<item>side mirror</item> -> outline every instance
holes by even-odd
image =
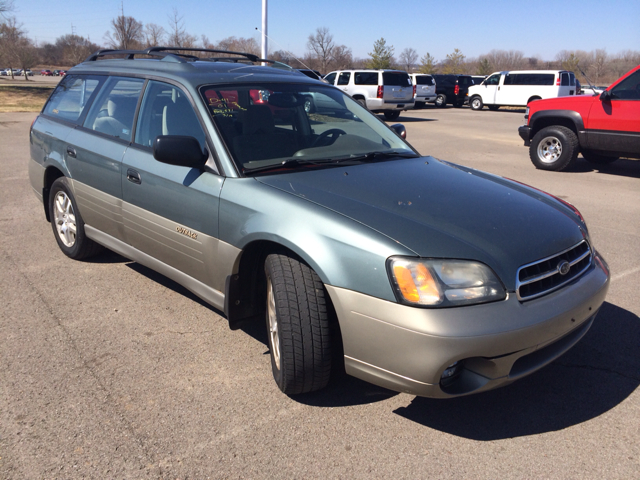
[[[153,143],[153,155],[156,160],[160,162],[172,165],[201,169],[208,158],[208,151],[203,151],[197,139],[191,136],[185,136],[170,135],[166,136],[157,136]]]
[[[603,101],[610,101],[612,97],[611,92],[607,90],[604,90],[600,95],[600,100]]]
[[[404,125],[400,124],[395,124],[390,126],[390,127],[397,135],[403,139],[406,139],[407,134],[406,133],[406,129]]]

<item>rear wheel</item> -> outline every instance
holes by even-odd
[[[581,152],[584,159],[591,163],[596,164],[609,164],[614,162],[619,159],[619,157],[613,156],[608,156],[594,153],[588,150],[584,150]]]
[[[100,252],[104,248],[85,236],[84,223],[77,208],[76,202],[69,184],[69,180],[65,177],[60,177],[54,181],[51,187],[48,202],[50,219],[55,238],[62,252],[70,258],[78,260],[90,257]]]
[[[308,96],[304,98],[304,109],[307,114],[312,113],[315,111],[314,103],[312,97]]]
[[[438,94],[435,100],[435,106],[439,108],[444,108],[446,105],[446,95],[442,94]]]
[[[529,98],[527,102],[527,105],[533,101],[538,100],[542,99],[541,98],[537,96],[535,96],[530,98]]]
[[[331,371],[331,355],[332,349],[330,323],[325,289],[321,280],[311,268],[297,260],[285,255],[273,254],[268,256],[265,262],[265,270],[267,290],[266,294],[266,319],[273,376],[280,390],[289,395],[305,393],[321,389],[327,385]]]
[[[483,103],[481,98],[482,97],[476,96],[471,99],[470,104],[471,108],[474,110],[480,110],[482,109],[484,104]]]
[[[366,100],[363,98],[357,98],[355,99],[362,107],[367,108],[366,104]]]
[[[529,150],[531,162],[539,169],[555,171],[560,171],[568,169],[575,162],[578,152],[578,140],[576,134],[568,128],[563,126],[550,126],[540,130],[533,138]]]
[[[385,118],[388,120],[392,121],[397,119],[400,115],[400,111],[385,111],[384,114]]]
[[[415,108],[418,109],[420,109],[425,107],[425,102],[417,102],[416,100],[415,104]]]
[[[499,105],[489,105],[487,106],[489,110],[493,111],[497,111],[500,107]]]

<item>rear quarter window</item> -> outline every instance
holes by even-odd
[[[52,117],[62,119],[77,124],[86,107],[90,103],[97,87],[101,81],[101,77],[68,76],[61,82],[52,94],[43,111],[43,113]]]
[[[354,81],[355,85],[378,85],[378,72],[355,72]]]

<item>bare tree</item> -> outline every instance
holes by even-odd
[[[11,70],[12,80],[14,77],[13,73],[14,67],[22,69],[26,80],[30,80],[29,79],[25,70],[35,66],[39,58],[38,52],[31,40],[27,38],[26,33],[13,16],[5,22],[0,25],[0,57],[4,62],[8,63]]]
[[[601,79],[605,72],[606,65],[608,56],[605,49],[596,49],[594,53],[593,61],[591,65],[590,72],[594,75],[593,81],[595,82],[595,86],[599,84]]]
[[[495,71],[516,70],[525,68],[527,64],[527,60],[525,60],[524,53],[521,51],[512,50],[508,51],[504,50],[491,50],[488,54],[481,56],[488,60],[494,72]]]
[[[351,49],[344,45],[338,45],[333,48],[331,61],[330,64],[332,70],[345,69],[353,66],[353,55]],[[328,73],[327,71],[319,70],[324,74]]]
[[[0,18],[1,16],[0,21],[4,20],[8,20],[7,13],[11,11],[13,11],[13,1],[11,0],[0,0]]]
[[[417,63],[418,59],[418,54],[416,50],[412,48],[405,48],[400,55],[400,61],[405,68],[406,72],[412,72],[413,66]]]
[[[160,46],[164,45],[164,40],[166,35],[166,31],[163,27],[153,23],[147,23],[144,28],[144,41],[145,47]]]
[[[327,72],[327,67],[333,56],[333,51],[335,47],[335,44],[333,40],[333,35],[331,35],[328,28],[324,27],[320,27],[316,29],[316,33],[309,35],[307,45],[310,52],[318,59],[321,72]]]
[[[139,48],[144,39],[143,34],[143,24],[132,17],[119,16],[111,21],[113,31],[105,33],[105,39],[111,48],[122,49],[130,49]]]
[[[61,63],[71,66],[78,64],[90,55],[94,51],[100,47],[81,36],[69,34],[56,38],[56,46],[61,55]]]

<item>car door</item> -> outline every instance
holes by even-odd
[[[587,122],[585,126],[587,132],[589,148],[603,151],[635,153],[640,152],[640,68],[629,75],[609,90],[610,98],[606,100],[595,99],[591,108]]]
[[[123,200],[122,206],[124,231],[127,243],[144,253],[219,291],[224,291],[224,286],[216,272],[217,264],[215,257],[218,250],[218,212],[220,191],[224,180],[222,176],[197,169],[160,163],[153,158],[152,145],[158,135],[185,135],[197,138],[202,148],[210,151],[202,124],[191,103],[190,99],[181,88],[171,84],[157,81],[148,81],[136,125],[134,141],[124,156],[121,177]]]
[[[500,86],[500,82],[502,75],[498,73],[493,75],[486,79],[481,85],[479,89],[482,100],[484,104],[490,105],[495,104],[499,104],[496,97]]]
[[[66,141],[66,150],[67,162],[72,175],[75,196],[84,221],[89,226],[119,240],[123,239],[121,208],[122,194],[120,180],[122,158],[131,138],[131,133],[136,109],[144,81],[138,78],[112,76],[108,78],[101,87],[82,124],[71,132]]]

